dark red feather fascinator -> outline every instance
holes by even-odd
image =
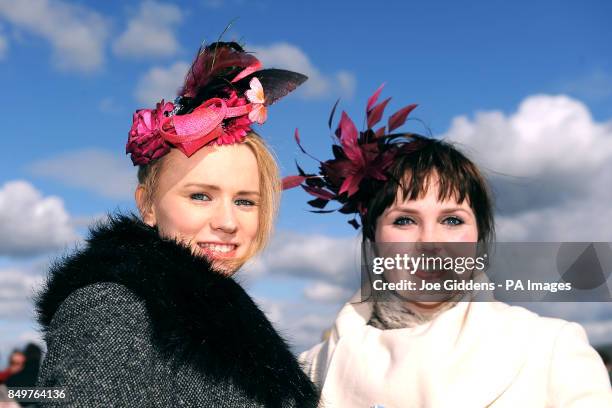
[[[242,142],[254,123],[263,124],[267,118],[267,107],[293,90],[308,78],[296,72],[277,69],[262,69],[262,63],[253,55],[248,53],[236,42],[215,42],[199,50],[187,74],[184,82],[174,103],[161,101],[154,109],[140,109],[133,114],[133,121],[126,146],[126,153],[131,154],[133,165],[145,165],[169,152],[171,147],[176,147],[189,157],[204,146],[213,143],[221,145]]]
[[[397,154],[417,149],[421,136],[410,133],[391,133],[405,123],[410,113],[416,108],[416,104],[405,106],[389,117],[387,124],[373,129],[382,119],[385,109],[391,98],[378,102],[384,84],[367,100],[366,113],[367,130],[359,131],[349,116],[343,111],[333,136],[334,142],[332,149],[334,158],[323,162],[309,155],[302,146],[298,130],[295,131],[295,139],[301,151],[320,163],[319,174],[307,174],[297,165],[298,175],[288,176],[283,179],[283,190],[300,186],[314,198],[307,203],[315,208],[315,213],[328,213],[336,211],[346,214],[364,215],[367,210],[366,205],[373,192],[382,186],[389,177],[388,170]],[[338,202],[341,207],[334,209],[325,209],[330,200]],[[337,101],[331,112],[328,124],[331,131],[333,119],[338,103]],[[358,221],[354,218],[348,222],[355,228],[359,227]]]

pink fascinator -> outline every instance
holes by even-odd
[[[134,113],[132,126],[128,134],[126,153],[131,155],[133,165],[145,165],[169,152],[171,147],[179,148],[188,158],[204,146],[213,143],[220,145],[243,142],[253,123],[263,124],[267,119],[267,107],[293,90],[308,78],[304,75],[290,71],[278,69],[262,69],[262,64],[255,56],[244,51],[242,47],[234,42],[217,42],[200,49],[187,74],[184,83],[174,103],[161,101],[154,109],[140,109]]]
[[[384,84],[367,100],[366,111],[367,130],[359,131],[350,117],[343,111],[333,137],[332,150],[334,158],[326,161],[321,161],[308,154],[302,146],[298,130],[295,131],[295,139],[302,152],[319,162],[320,166],[318,174],[307,174],[298,166],[298,175],[288,176],[283,179],[283,190],[300,186],[314,198],[307,203],[317,209],[312,212],[321,213],[330,213],[336,211],[346,214],[365,215],[367,208],[366,204],[374,192],[382,186],[389,177],[388,170],[398,153],[416,150],[424,137],[413,133],[393,133],[405,123],[410,113],[416,108],[416,104],[407,105],[390,116],[386,125],[376,127],[382,119],[385,109],[391,98],[378,103]],[[334,209],[325,209],[330,200],[338,202],[341,207]],[[331,131],[334,114],[339,101],[333,107],[328,123]],[[348,222],[355,228],[359,227],[358,221],[354,218]]]

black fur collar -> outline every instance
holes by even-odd
[[[233,279],[216,273],[205,259],[193,256],[189,249],[174,241],[160,238],[156,229],[146,225],[132,214],[110,216],[108,221],[92,227],[86,246],[74,254],[55,262],[43,290],[38,295],[36,301],[39,322],[45,331],[59,306],[73,291],[90,284],[101,282],[114,282],[122,284],[144,300],[154,327],[154,342],[164,352],[196,366],[200,370],[220,381],[232,381],[253,398],[269,406],[284,406],[288,399],[296,399],[299,406],[316,406],[316,391],[298,365],[283,339],[279,336],[265,316],[241,287]]]

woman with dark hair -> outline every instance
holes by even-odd
[[[15,375],[23,370],[26,360],[26,358],[23,352],[18,350],[14,350],[9,357],[9,364],[6,369],[0,372],[0,384],[4,384],[11,376]]]
[[[81,407],[135,406],[242,407],[316,407],[317,393],[285,343],[243,288],[231,277],[243,264],[263,248],[271,232],[281,189],[276,162],[262,138],[250,129],[253,123],[266,122],[267,106],[296,88],[307,77],[285,70],[262,69],[259,61],[237,44],[218,42],[200,50],[174,103],[159,103],[155,109],[141,109],[135,113],[126,148],[138,170],[138,185],[134,195],[140,215],[116,215],[91,229],[85,247],[54,264],[45,287],[38,296],[37,307],[48,350],[41,369],[38,386],[65,388],[67,401],[51,400],[50,405]]]
[[[333,407],[561,407],[612,407],[612,392],[604,369],[594,349],[589,344],[584,330],[579,324],[539,316],[523,308],[508,305],[490,298],[477,302],[473,292],[457,290],[440,291],[408,290],[401,285],[379,292],[368,281],[369,290],[356,294],[340,311],[328,339],[302,354],[300,358],[308,374],[321,390],[321,405]],[[314,198],[309,203],[323,213],[329,201],[339,202],[342,213],[359,215],[362,227],[364,265],[371,266],[372,255],[391,254],[399,248],[409,253],[442,256],[457,251],[476,255],[494,239],[494,222],[492,198],[484,178],[476,165],[450,143],[409,133],[397,134],[391,133],[403,124],[416,105],[408,105],[390,117],[387,127],[373,128],[380,120],[388,100],[377,104],[381,88],[367,101],[367,131],[358,132],[351,119],[343,112],[336,134],[338,143],[333,146],[334,159],[321,162],[320,174],[301,173],[283,180],[286,188],[302,185]],[[419,269],[406,280],[415,286],[440,282],[449,277],[445,271]],[[401,283],[396,266],[380,275],[383,284]],[[472,269],[466,277],[483,285],[487,283],[483,276]],[[357,228],[360,224],[354,219],[349,222]]]
[[[39,372],[42,354],[40,347],[32,343],[26,345],[23,351],[23,355],[25,358],[25,363],[21,370],[6,380],[6,387],[18,387],[27,388],[35,386]]]

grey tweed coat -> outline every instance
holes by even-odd
[[[313,407],[317,406],[317,394],[314,387],[301,370],[286,344],[252,300],[235,280],[216,273],[206,260],[192,255],[189,249],[174,241],[160,238],[157,230],[141,222],[136,216],[117,215],[93,228],[84,248],[56,262],[52,267],[44,289],[37,296],[36,305],[48,351],[41,369],[38,387],[66,387],[69,401],[57,406],[92,407]]]

